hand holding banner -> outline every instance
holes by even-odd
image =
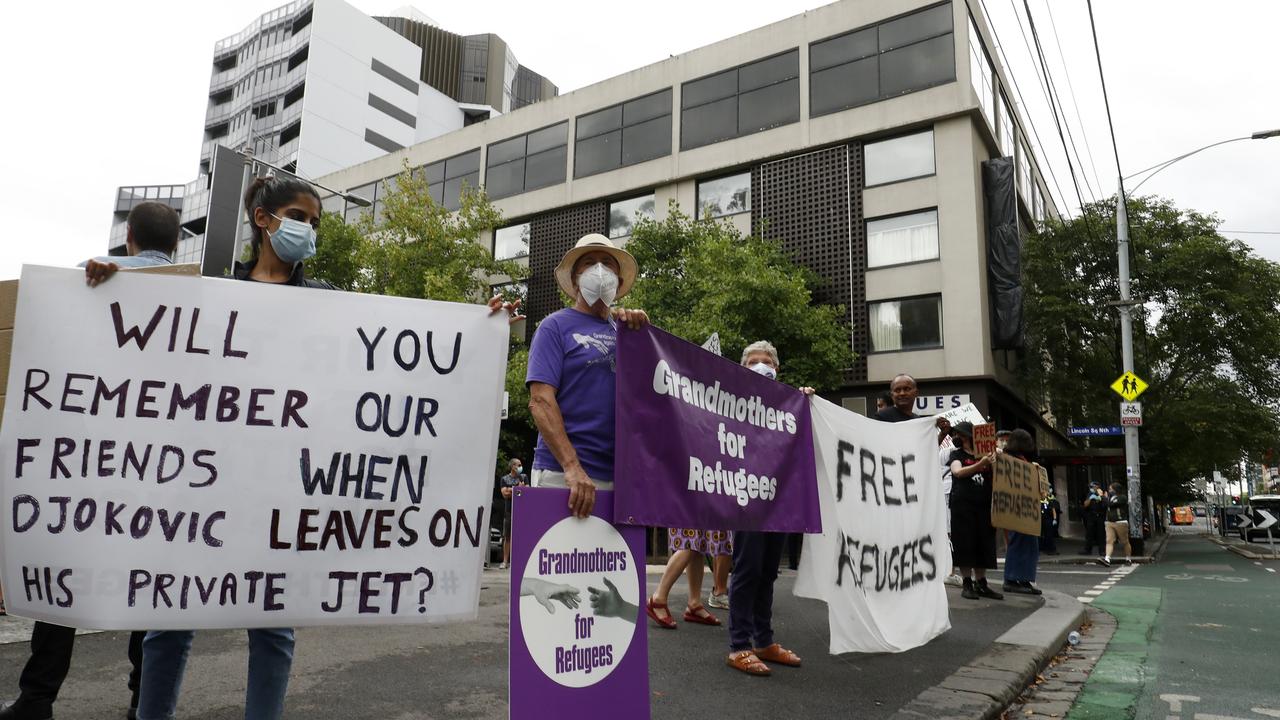
[[[615,485],[617,522],[662,527],[788,532],[815,532],[821,529],[814,476],[810,412],[806,397],[794,388],[765,377],[648,325],[638,330],[618,328]]]

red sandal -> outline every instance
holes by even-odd
[[[728,654],[726,662],[728,666],[747,674],[755,676],[767,676],[771,674],[770,668],[759,659],[753,651],[749,650],[743,650]]]
[[[684,622],[700,624],[711,626],[720,626],[721,622],[717,617],[712,614],[701,604],[692,606],[688,606],[683,615]]]
[[[650,596],[646,602],[646,613],[650,619],[654,621],[659,627],[666,629],[677,629],[677,624],[671,617],[670,612],[666,603],[658,603]],[[661,617],[657,614],[656,610],[661,610],[666,611],[666,618]]]

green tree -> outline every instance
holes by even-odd
[[[821,390],[839,387],[841,369],[850,367],[854,358],[844,308],[814,303],[811,290],[820,282],[815,274],[792,261],[778,242],[753,236],[744,237],[728,222],[696,221],[683,214],[673,201],[666,220],[641,220],[634,228],[626,249],[636,257],[641,274],[626,304],[645,309],[656,326],[699,345],[712,333],[718,331],[725,356],[735,361],[746,344],[766,338],[778,348],[786,381],[794,386],[809,385]]]
[[[459,210],[451,211],[431,199],[425,177],[406,168],[396,179],[388,183],[390,191],[378,199],[377,213],[367,209],[353,226],[344,224],[336,216],[326,216],[322,222],[317,257],[309,267],[313,275],[346,289],[375,294],[456,302],[476,302],[489,298],[490,278],[505,275],[517,281],[527,276],[527,270],[516,261],[496,261],[488,248],[478,242],[481,233],[499,226],[502,214],[492,206],[483,191],[468,189],[463,192]]]
[[[1128,200],[1132,295],[1144,303],[1134,307],[1135,372],[1152,385],[1145,394],[1142,439],[1144,487],[1159,501],[1185,498],[1194,478],[1234,466],[1243,456],[1259,457],[1272,446],[1280,426],[1272,406],[1280,396],[1280,368],[1271,358],[1272,346],[1280,333],[1280,266],[1252,253],[1247,246],[1217,234],[1217,217],[1177,208],[1166,200],[1148,197]],[[1119,398],[1107,388],[1121,372],[1118,312],[1110,303],[1119,298],[1113,200],[1089,205],[1079,218],[1049,224],[1026,240],[1023,259],[1026,289],[1027,355],[1019,379],[1030,400],[1051,411],[1061,425],[1115,424]]]

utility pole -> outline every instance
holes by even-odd
[[[1119,177],[1116,204],[1116,224],[1118,247],[1118,264],[1120,299],[1118,305],[1121,323],[1121,346],[1123,371],[1127,373],[1134,372],[1132,325],[1132,307],[1134,303],[1130,294],[1129,241],[1124,177]],[[1144,555],[1143,526],[1143,510],[1138,426],[1127,425],[1123,427],[1129,510],[1129,532],[1133,555]]]

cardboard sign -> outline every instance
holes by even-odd
[[[941,469],[937,462],[936,428],[932,418],[893,423],[876,422],[820,398],[813,398],[814,442],[818,466],[823,533],[806,535],[795,589],[796,595],[825,601],[828,606],[831,652],[901,652],[924,644],[950,628],[948,605],[943,581],[951,567]]]
[[[766,377],[658,329],[647,326],[637,331],[619,327],[617,351],[616,477],[616,521],[646,526],[782,532],[816,532],[821,529],[815,480],[809,399],[795,388]]]
[[[991,522],[993,527],[1011,530],[1028,535],[1039,536],[1041,529],[1041,487],[1042,477],[1035,464],[1017,459],[1003,452],[996,453],[992,486]]]
[[[979,425],[975,425],[973,429],[973,440],[975,448],[975,456],[981,457],[995,451],[997,447],[996,434],[997,431],[995,423],[984,423]]]
[[[605,712],[611,720],[646,720],[650,717],[646,618],[641,606],[647,596],[643,528],[611,525],[613,492],[598,491],[592,515],[582,520],[568,516],[568,489],[518,487],[514,491],[509,675],[511,720],[583,717]]]
[[[85,286],[83,271],[27,266],[22,275],[0,451],[1,574],[10,613],[75,627],[114,629],[185,629],[443,621],[476,616],[482,555],[487,551],[491,484],[507,344],[505,319],[482,307],[216,279],[121,273],[96,289]]]
[[[1051,494],[1051,482],[1046,468],[1038,464],[1033,464],[1039,476],[1041,489],[1041,497],[1044,498]]]

